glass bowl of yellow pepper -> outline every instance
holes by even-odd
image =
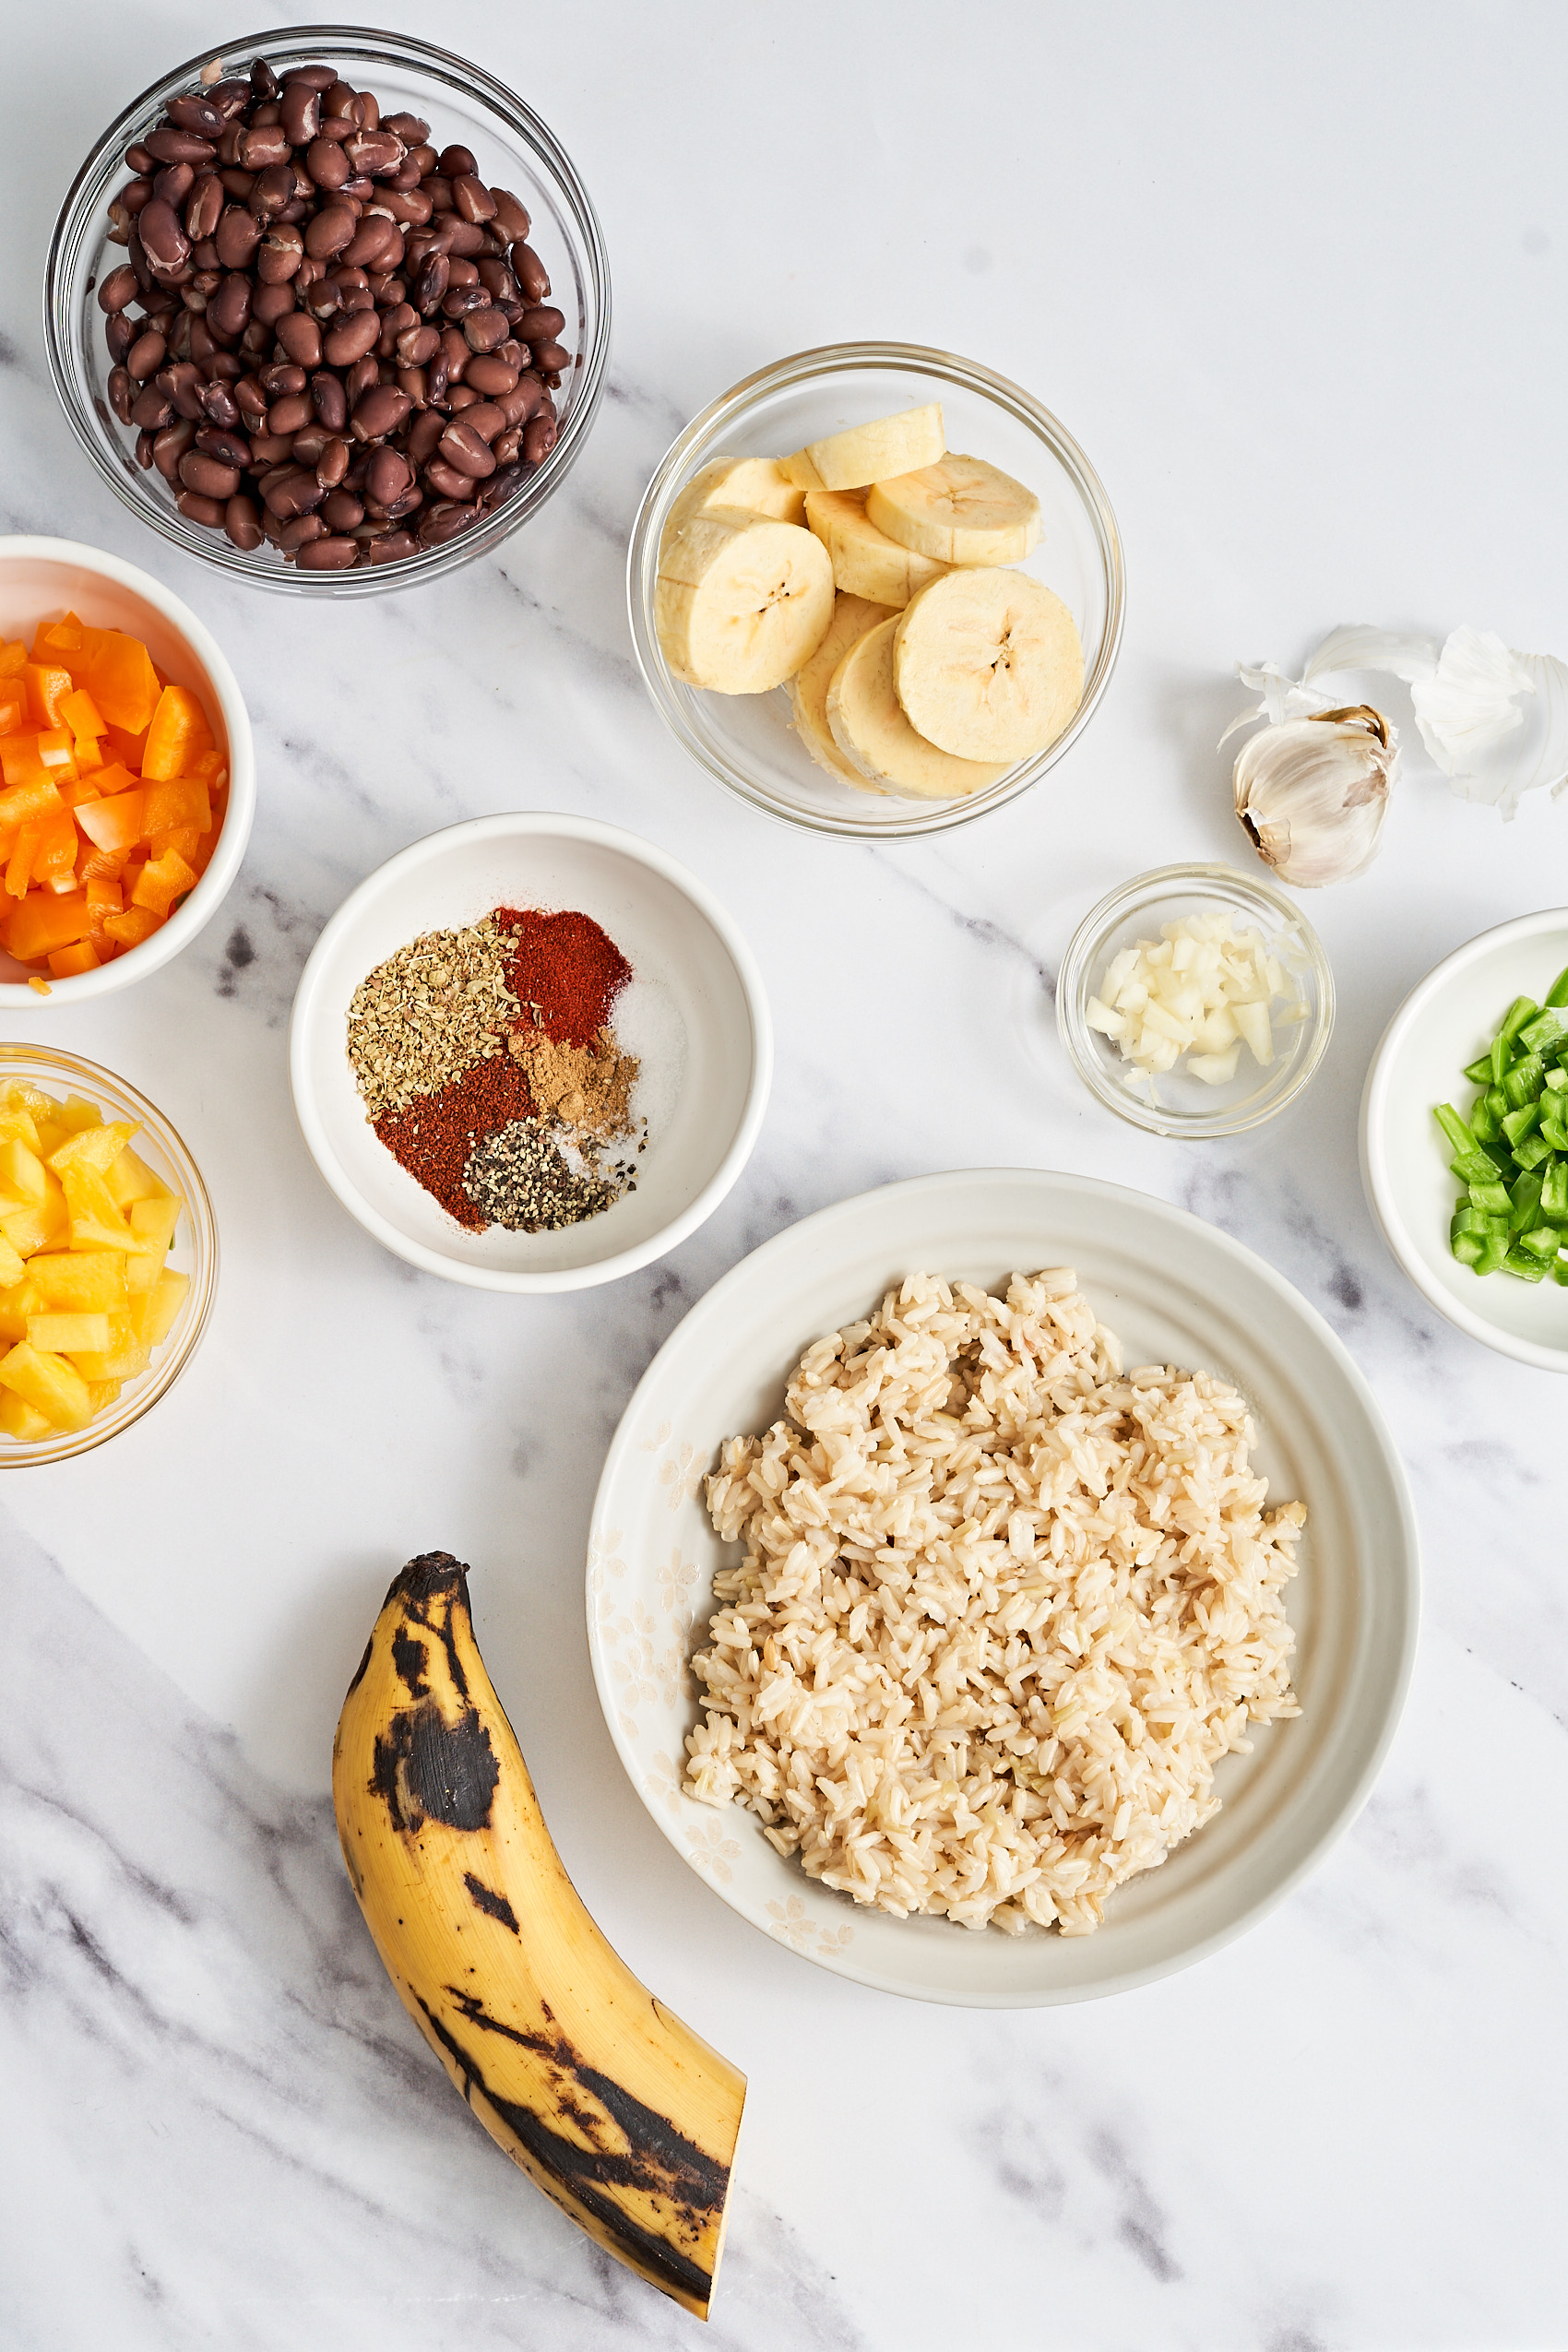
[[[125,1431],[167,1394],[196,1351],[207,1325],[216,1290],[219,1253],[215,1218],[204,1182],[189,1149],[168,1120],[135,1088],[97,1064],[46,1048],[0,1043],[0,1468],[71,1459]]]

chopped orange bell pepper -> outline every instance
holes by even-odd
[[[102,741],[102,748],[106,758],[122,763],[134,773],[138,774],[145,741],[145,730],[136,734],[130,734],[111,725],[107,727]]]
[[[60,723],[69,728],[78,743],[84,739],[97,740],[105,733],[106,724],[91,697],[83,688],[74,688],[63,699],[60,706]]]
[[[27,780],[0,790],[0,829],[7,830],[57,814],[65,803],[58,788],[46,770],[40,768]]]
[[[114,945],[103,929],[105,919],[111,915],[119,915],[124,911],[121,889],[116,881],[94,877],[86,883],[86,896],[89,920],[89,936],[101,959],[113,953]]]
[[[163,918],[144,907],[129,907],[122,915],[109,915],[104,921],[103,928],[107,935],[123,947],[131,948],[140,944],[162,925]]]
[[[76,812],[76,822],[96,849],[106,850],[127,850],[142,838],[144,794],[140,789],[133,789],[81,805]]]
[[[22,825],[5,875],[5,888],[9,897],[20,900],[25,898],[30,884],[32,862],[42,837],[44,826],[37,823]]]
[[[45,892],[30,896],[12,912],[6,930],[9,952],[20,961],[35,960],[89,936],[91,925],[85,890],[57,896]]]
[[[149,861],[132,889],[130,902],[132,908],[147,908],[161,918],[167,916],[175,899],[184,897],[194,887],[197,878],[192,867],[174,850]]]
[[[41,624],[35,633],[31,659],[37,662],[52,659],[70,667],[70,657],[82,651],[85,633],[83,625],[76,613],[68,612],[59,622]]]
[[[129,853],[126,849],[106,850],[89,846],[88,852],[79,862],[78,873],[84,883],[98,879],[118,880],[123,874],[126,866]]]
[[[116,760],[92,771],[92,780],[98,792],[106,797],[137,786],[139,778],[122,763]]]
[[[109,725],[130,734],[141,734],[148,728],[159,699],[158,682],[146,646],[118,631],[107,631],[87,662],[84,683]]]
[[[149,858],[156,861],[173,849],[194,868],[206,835],[195,826],[177,826],[148,832],[147,837]]]
[[[206,872],[226,810],[229,766],[198,692],[172,684],[145,645],[122,630],[89,627],[69,613],[37,626],[32,643],[0,644],[0,935],[19,961],[47,964],[56,978],[93,969],[149,937]]]
[[[23,674],[27,685],[30,706],[37,724],[42,728],[53,729],[61,726],[60,708],[65,699],[73,690],[71,672],[65,668],[34,662],[26,665]]]
[[[149,771],[143,771],[148,787],[145,796],[144,828],[149,838],[155,832],[172,826],[193,826],[204,833],[211,825],[211,809],[205,784],[182,775],[167,780],[153,782]]]
[[[100,958],[89,941],[83,940],[63,949],[52,951],[48,957],[51,973],[57,978],[65,978],[100,968]]]
[[[33,883],[56,891],[74,888],[78,839],[76,821],[70,810],[63,810],[59,815],[46,822],[33,857],[31,877]]]
[[[188,775],[192,760],[213,747],[211,731],[199,699],[190,689],[169,684],[162,689],[148,731],[140,772],[147,782],[160,781]]]
[[[48,772],[39,756],[37,730],[22,733],[15,733],[0,738],[0,775],[6,789],[34,783],[41,778],[48,778]]]
[[[39,760],[45,769],[58,779],[63,776],[75,777],[74,743],[69,732],[63,728],[41,731],[34,739]]]

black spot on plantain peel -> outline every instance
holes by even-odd
[[[464,1564],[440,1551],[412,1559],[393,1581],[344,1705],[334,1750],[334,1802],[350,1882],[393,1984],[465,2100],[503,2150],[601,2245],[685,2308],[707,2318],[722,2248],[733,2154],[744,2100],[744,2079],[635,1980],[605,1942],[572,1887],[548,1835],[521,1752],[474,1642]]]

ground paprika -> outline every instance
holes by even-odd
[[[500,908],[493,917],[498,930],[515,943],[506,982],[537,1028],[557,1042],[586,1049],[607,1024],[615,997],[632,977],[632,967],[600,925],[583,912]]]

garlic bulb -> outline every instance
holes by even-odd
[[[1286,882],[1303,888],[1320,886],[1360,874],[1376,854],[1389,790],[1398,772],[1397,733],[1375,708],[1363,705],[1288,720],[1265,728],[1241,747],[1233,772],[1236,814],[1262,859]]]
[[[1418,729],[1427,752],[1460,798],[1495,807],[1505,821],[1515,816],[1523,794],[1547,786],[1555,797],[1568,790],[1568,663],[1551,656],[1517,652],[1496,635],[1463,624],[1452,632],[1440,650],[1431,637],[1360,624],[1341,624],[1315,650],[1297,681],[1274,663],[1238,664],[1238,678],[1263,700],[1238,714],[1220,738],[1221,746],[1236,730],[1265,719],[1272,728],[1303,714],[1317,715],[1335,696],[1324,678],[1342,683],[1356,673],[1386,672],[1408,684]]]

